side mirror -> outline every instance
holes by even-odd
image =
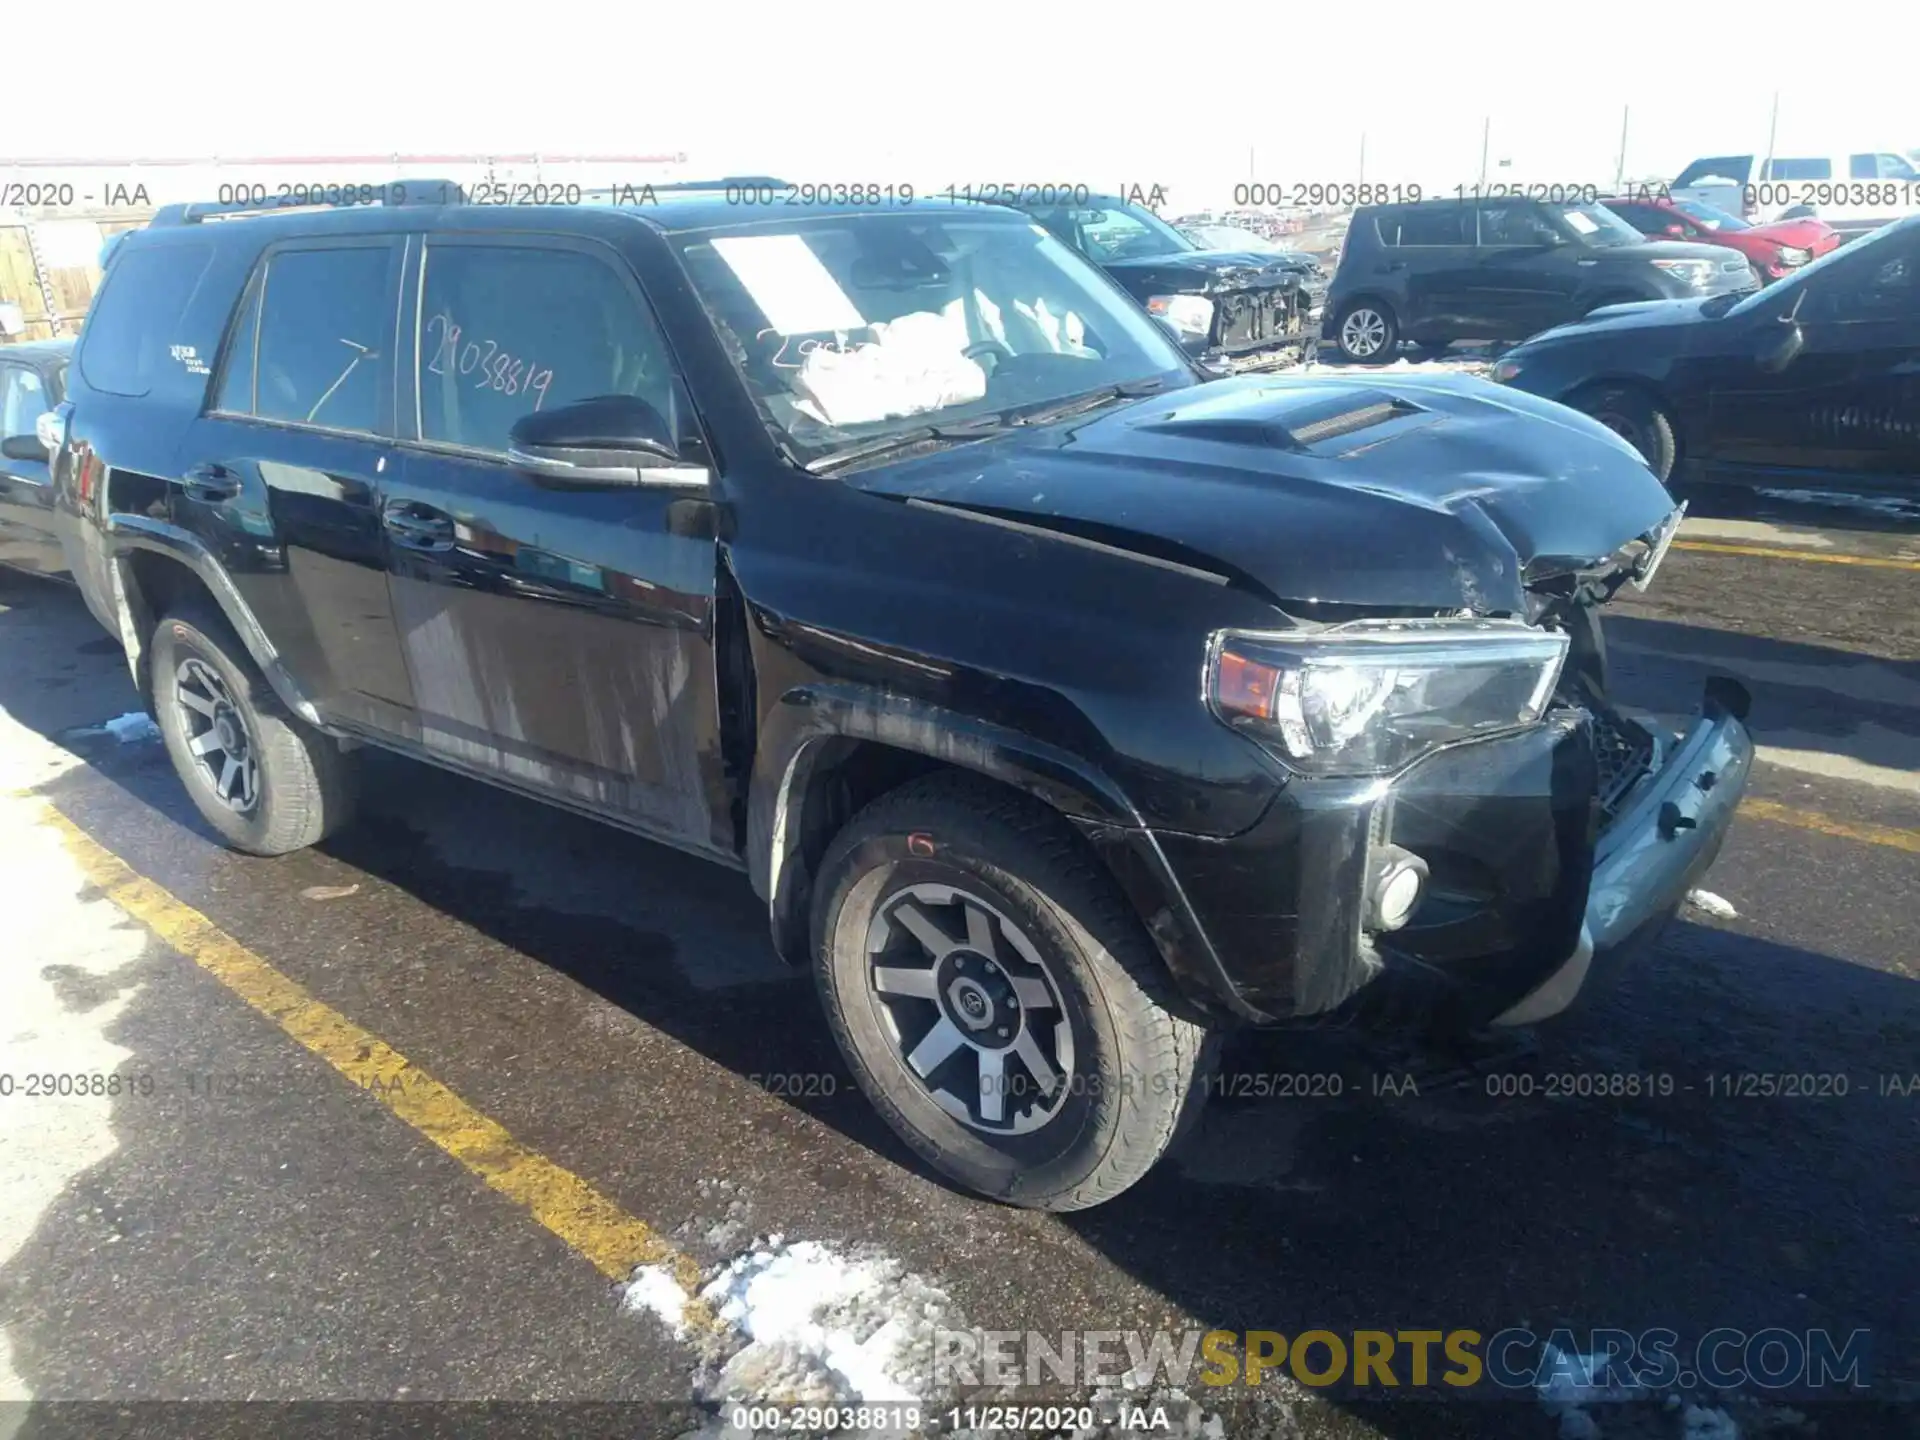
[[[47,462],[50,458],[50,452],[36,435],[26,434],[7,437],[0,444],[0,455],[7,459],[32,462]]]
[[[610,394],[522,417],[510,430],[508,459],[526,473],[545,480],[587,486],[664,486],[676,488],[706,487],[710,479],[705,468],[683,465],[666,420],[646,401],[630,396]]]
[[[1755,363],[1764,373],[1779,373],[1784,371],[1804,348],[1805,338],[1795,312],[1791,311],[1777,318],[1778,333],[1765,337],[1755,355]]]

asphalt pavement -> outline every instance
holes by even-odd
[[[1465,1082],[1438,1086],[1431,1056],[1349,1034],[1273,1035],[1236,1042],[1226,1080],[1196,1133],[1142,1184],[1106,1207],[1063,1217],[1017,1212],[953,1191],[919,1166],[859,1097],[819,1017],[808,977],[780,966],[745,878],[593,823],[392,757],[375,756],[363,822],[315,850],[266,862],[222,850],[189,806],[159,745],[97,728],[139,707],[118,653],[70,591],[7,575],[0,589],[0,862],[14,877],[0,922],[3,1070],[16,1078],[0,1106],[0,1402],[0,1434],[129,1433],[182,1416],[193,1433],[263,1433],[300,1416],[242,1404],[330,1402],[305,1416],[336,1434],[391,1414],[348,1402],[416,1401],[412,1416],[470,1434],[492,1413],[460,1403],[526,1402],[521,1419],[585,1434],[590,1401],[623,1433],[678,1435],[725,1418],[705,1397],[740,1337],[738,1320],[674,1327],[623,1303],[626,1261],[639,1256],[709,1278],[771,1238],[892,1264],[970,1327],[1022,1332],[1549,1330],[1867,1332],[1865,1385],[1832,1395],[1714,1394],[1698,1382],[1571,1408],[1533,1391],[1477,1400],[1271,1382],[1258,1393],[1187,1385],[1189,1433],[1471,1437],[1920,1435],[1920,784],[1920,520],[1879,507],[1707,496],[1648,593],[1626,597],[1606,625],[1623,699],[1652,713],[1684,714],[1716,670],[1750,683],[1760,752],[1745,809],[1704,888],[1646,956],[1595,983],[1573,1012]],[[147,1083],[87,1101],[22,1093],[26,1073],[107,1070]],[[1340,1076],[1309,1098],[1277,1093],[1273,1076]]]

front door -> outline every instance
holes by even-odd
[[[1920,230],[1909,229],[1858,249],[1807,275],[1795,318],[1805,343],[1780,370],[1766,370],[1755,359],[1779,333],[1782,322],[1769,315],[1756,317],[1754,341],[1725,361],[1711,392],[1711,461],[1744,470],[1809,472],[1841,482],[1920,487],[1920,304]]]
[[[563,487],[518,468],[509,456],[509,430],[521,416],[601,395],[624,394],[646,399],[696,458],[705,451],[665,340],[626,262],[598,245],[553,237],[463,235],[428,239],[410,308],[413,440],[384,503],[393,599],[420,714],[422,743],[446,760],[603,813],[670,840],[731,853],[734,848],[721,763],[712,638],[717,570],[714,505],[705,489]]]

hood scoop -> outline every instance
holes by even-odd
[[[1275,448],[1332,458],[1352,453],[1411,428],[1407,422],[1430,423],[1440,417],[1406,398],[1379,390],[1339,387],[1331,393],[1296,392],[1280,404],[1269,404],[1250,411],[1242,400],[1232,409],[1216,413],[1205,403],[1181,409],[1161,420],[1138,427],[1151,433],[1231,444]],[[1367,437],[1360,445],[1337,445],[1333,443],[1361,433]]]

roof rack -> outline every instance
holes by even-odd
[[[370,182],[332,186],[313,186],[317,198],[272,198],[255,201],[174,203],[158,208],[149,223],[151,227],[196,224],[207,219],[323,208],[357,208],[367,205],[428,205],[445,203],[445,196],[464,193],[458,182],[435,178],[412,178],[382,183]],[[327,192],[341,192],[342,198],[333,201],[324,197]]]

